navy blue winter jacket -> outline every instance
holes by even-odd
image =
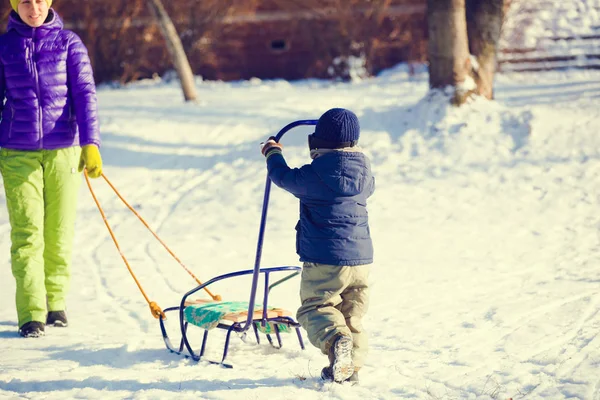
[[[281,154],[273,154],[267,158],[268,175],[273,183],[291,193],[300,200],[300,218],[296,228],[296,249],[301,261],[320,263],[331,265],[347,265],[352,266],[373,263],[373,249],[368,222],[367,199],[374,193],[375,183],[368,158],[361,152],[334,151],[320,156],[307,165],[291,169]]]

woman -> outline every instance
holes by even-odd
[[[70,267],[78,190],[81,180],[80,173],[85,167],[92,178],[102,174],[95,82],[86,47],[75,33],[64,29],[58,14],[50,8],[52,0],[10,0],[13,10],[10,15],[7,32],[0,37],[0,92],[3,96],[2,117],[0,124],[0,172],[3,178],[11,230],[11,264],[16,283],[16,304],[20,336],[36,338],[45,334],[45,325],[67,326],[66,309],[66,298],[70,277]]]

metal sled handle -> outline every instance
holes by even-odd
[[[257,290],[264,237],[269,199],[270,197],[271,181],[267,174],[263,204],[258,239],[253,275],[249,304],[249,311],[254,310],[256,290]],[[285,133],[294,128],[299,126],[316,125],[319,120],[300,120],[291,123],[282,128],[275,137],[276,142],[279,142]],[[248,311],[248,316],[242,331],[246,331],[252,324],[253,313]]]

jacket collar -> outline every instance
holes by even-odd
[[[312,149],[310,151],[310,156],[313,160],[325,154],[336,152],[350,152],[348,153],[356,152],[361,153],[363,152],[361,147],[357,146],[353,146],[351,147],[347,147],[336,149],[328,149],[324,148]]]
[[[44,36],[52,30],[58,30],[63,28],[63,22],[56,12],[52,9],[50,9],[48,18],[44,24],[37,28],[32,27],[23,22],[19,15],[14,10],[10,13],[7,31],[14,30],[20,35],[26,37],[32,37],[37,30],[38,35]]]

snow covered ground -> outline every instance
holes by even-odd
[[[282,351],[245,343],[234,336],[229,359],[234,369],[190,361],[165,350],[158,326],[116,250],[85,184],[81,185],[68,329],[48,328],[46,338],[24,340],[17,335],[13,280],[9,260],[9,226],[6,212],[0,212],[0,398],[89,399],[435,399],[600,399],[600,99],[599,72],[556,73],[498,76],[496,102],[476,101],[459,109],[449,108],[442,97],[427,97],[427,74],[410,77],[402,66],[375,78],[350,84],[315,81],[198,82],[200,104],[185,104],[176,83],[146,82],[119,89],[102,88],[99,92],[105,174],[190,269],[202,280],[253,266],[265,177],[265,165],[258,143],[293,120],[317,118],[331,106],[354,109],[362,123],[361,144],[371,158],[378,187],[368,206],[376,256],[371,275],[372,300],[366,323],[370,331],[371,351],[358,386],[323,384],[317,376],[327,359],[311,346],[302,352],[292,337],[285,337]],[[180,297],[195,284],[100,179],[92,182],[124,252],[150,298],[164,308],[178,304]],[[273,187],[262,266],[298,264],[293,242],[298,206],[293,196]],[[309,161],[306,139],[309,127],[294,129],[282,139],[289,163],[298,166]],[[274,290],[274,304],[294,310],[299,305],[297,277]],[[214,287],[227,300],[246,300],[250,281],[242,279]],[[214,332],[208,347],[209,358],[219,358],[223,334]]]
[[[499,56],[502,71],[544,70],[574,68],[600,68],[600,0],[562,0],[558,2],[543,0],[511,0],[511,5],[506,16],[502,31]]]

